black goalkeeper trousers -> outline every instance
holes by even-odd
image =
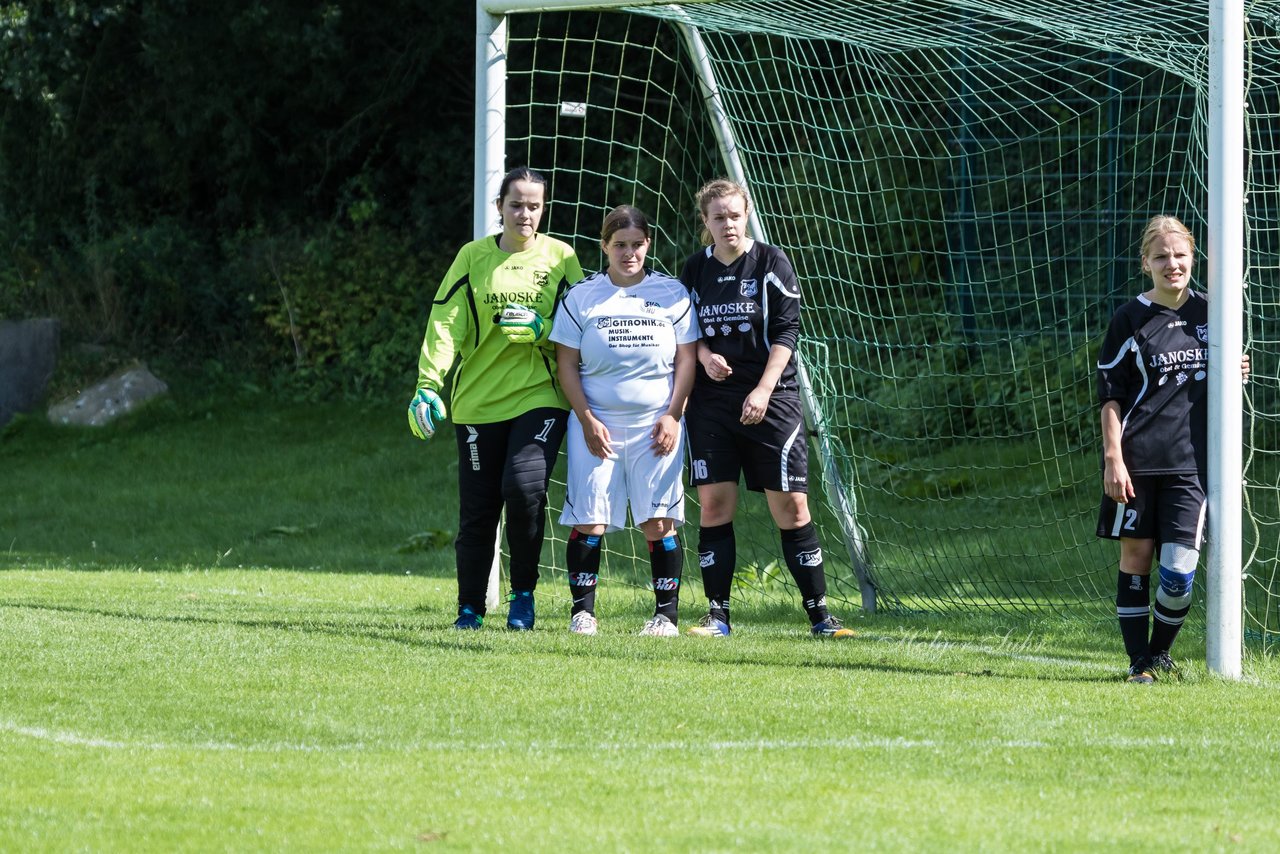
[[[566,431],[567,411],[541,407],[504,422],[456,425],[459,460],[459,528],[455,546],[460,606],[470,606],[478,613],[484,613],[488,581],[495,554],[499,519],[505,507],[510,582],[512,590],[533,590],[537,585],[539,561],[544,538],[548,483]]]

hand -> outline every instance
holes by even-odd
[[[714,381],[721,382],[731,375],[733,372],[726,359],[720,354],[712,354],[704,364],[704,369],[710,379]]]
[[[757,424],[761,423],[766,413],[771,396],[771,392],[757,388],[749,393],[744,401],[740,422],[745,425]]]
[[[1247,384],[1249,379],[1251,367],[1250,360],[1250,356],[1247,354],[1243,354],[1241,358],[1241,365],[1242,383]]]
[[[588,411],[585,419],[579,419],[588,449],[592,455],[602,459],[608,459],[614,456],[609,430],[603,423]]]
[[[660,457],[669,455],[676,449],[679,440],[680,428],[678,421],[672,416],[664,413],[658,420],[650,432],[651,442],[651,448],[655,455]]]
[[[510,342],[530,344],[540,342],[546,338],[550,330],[550,324],[535,310],[520,304],[508,303],[501,313],[499,323],[501,329]]]
[[[1136,495],[1132,480],[1123,461],[1117,460],[1106,460],[1104,467],[1104,493],[1119,504],[1125,504]]]
[[[408,420],[412,432],[419,440],[430,440],[436,431],[437,424],[445,418],[447,414],[444,402],[436,392],[430,389],[419,389],[408,407]]]

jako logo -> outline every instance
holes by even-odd
[[[699,552],[699,564],[700,568],[705,568],[711,566],[715,561],[715,551]]]
[[[478,449],[478,431],[473,427],[467,426],[468,435],[467,439],[467,443],[469,447],[469,457],[473,471],[480,471],[481,467]]]
[[[822,565],[822,553],[820,548],[814,550],[800,553],[796,556],[801,567],[814,567]]]

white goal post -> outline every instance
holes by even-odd
[[[1210,671],[1232,679],[1241,678],[1244,601],[1242,587],[1243,394],[1237,371],[1245,341],[1242,326],[1246,243],[1245,186],[1245,12],[1241,0],[1209,0],[1204,7],[1209,37],[1207,118],[1208,192],[1206,272],[1210,293],[1210,403],[1208,504],[1212,530],[1206,562],[1207,660]],[[695,7],[694,3],[671,4],[640,0],[477,0],[474,215],[474,233],[477,238],[491,232],[494,219],[493,202],[506,169],[505,154],[507,111],[507,16],[520,13],[619,10],[627,8],[666,7],[665,18],[676,21],[695,64],[704,65],[699,30],[689,20],[681,20],[681,10]],[[843,484],[837,467],[827,458],[822,408],[815,404],[814,389],[805,378],[806,408],[814,434],[828,499],[841,526],[851,565],[856,570],[864,608],[875,609],[876,593],[852,491]],[[691,70],[701,86],[708,116],[722,118],[714,129],[725,174],[751,186],[750,165],[744,167],[733,138],[735,117],[726,115],[710,63]],[[903,0],[902,7],[971,9],[974,4],[957,0]],[[757,236],[768,239],[758,218],[751,223]],[[810,0],[796,0],[808,10],[824,4]],[[718,5],[721,0],[697,0],[697,7]]]

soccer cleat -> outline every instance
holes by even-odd
[[[463,606],[459,611],[458,617],[453,625],[454,629],[467,630],[479,630],[483,624],[483,615],[477,613],[469,606]]]
[[[679,633],[675,624],[667,617],[661,614],[658,614],[646,621],[639,635],[643,636],[664,637],[676,637]]]
[[[588,611],[583,610],[573,614],[570,624],[570,632],[581,635],[596,635],[598,630],[598,621],[596,617]]]
[[[692,636],[709,637],[728,637],[731,633],[731,626],[709,614],[705,614],[700,620],[698,625],[690,628],[687,633]]]
[[[824,620],[812,625],[811,632],[814,637],[840,639],[852,637],[857,633],[853,630],[844,627],[836,617],[828,616]]]
[[[1176,677],[1180,677],[1180,671],[1177,665],[1171,657],[1168,651],[1164,651],[1153,655],[1150,662],[1150,666],[1156,672]]]
[[[1153,665],[1148,659],[1141,659],[1130,666],[1125,682],[1133,684],[1151,684],[1155,682],[1156,678]]]
[[[507,620],[507,629],[519,631],[528,631],[533,629],[535,620],[534,600],[533,591],[513,591],[508,595],[509,607],[509,612]]]

